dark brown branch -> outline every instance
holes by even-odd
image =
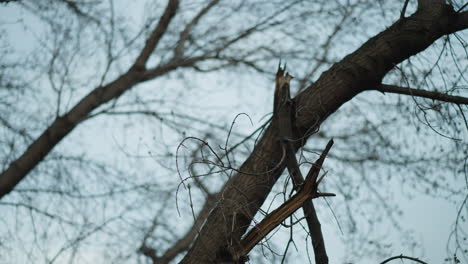
[[[401,9],[400,19],[404,18],[405,16],[406,11],[409,0],[405,0],[402,10]]]
[[[270,213],[258,224],[254,226],[240,242],[240,247],[239,258],[242,259],[246,257],[253,247],[282,222],[304,204],[307,200],[323,196],[334,196],[334,194],[328,193],[318,193],[317,189],[319,182],[317,179],[326,156],[333,144],[333,140],[330,140],[320,157],[309,172],[302,188],[293,196],[279,207]]]
[[[422,9],[429,8],[434,5],[442,5],[444,4],[444,0],[418,0],[418,9]]]
[[[310,83],[312,76],[325,64],[332,64],[328,60],[329,53],[332,46],[332,43],[338,34],[347,27],[343,26],[348,19],[352,17],[352,14],[354,10],[354,7],[349,10],[346,10],[341,17],[340,21],[335,25],[333,30],[328,36],[326,40],[321,45],[321,49],[317,49],[315,52],[315,55],[313,55],[314,60],[316,60],[315,64],[307,74],[303,78],[299,80],[299,92],[303,90],[307,87],[307,83]],[[319,50],[322,53],[319,57]]]
[[[377,87],[377,90],[383,92],[394,93],[408,95],[425,98],[441,101],[458,104],[468,105],[468,98],[459,96],[453,96],[439,92],[422,90],[418,89],[403,87],[391,85],[382,84]]]
[[[452,32],[457,32],[455,31],[466,29],[468,26],[468,11],[466,11],[459,13],[456,17],[456,21],[452,29]]]
[[[202,209],[198,215],[197,218],[192,226],[189,231],[161,256],[161,259],[166,261],[160,263],[168,263],[174,259],[177,255],[183,252],[188,250],[193,241],[198,234],[198,233],[209,214],[211,210],[219,198],[219,194],[217,193],[208,197]]]
[[[154,264],[158,263],[159,258],[158,258],[156,250],[154,248],[148,247],[144,242],[137,251],[139,252],[150,259],[153,263]]]
[[[297,190],[304,184],[304,179],[299,168],[298,162],[295,155],[294,138],[293,128],[295,127],[294,119],[295,113],[294,105],[290,97],[290,80],[292,77],[279,66],[276,78],[276,82],[274,104],[274,121],[278,129],[280,140],[286,154],[285,159],[287,169],[293,181],[294,187]],[[309,230],[311,237],[312,247],[314,251],[315,260],[317,264],[328,264],[328,257],[326,250],[320,223],[312,200],[309,199],[304,202],[302,206]]]
[[[10,2],[16,2],[19,0],[0,0],[0,3],[7,4]]]
[[[99,21],[95,18],[84,12],[78,5],[75,1],[65,0],[61,0],[71,11],[72,12],[79,17],[87,19],[92,21],[96,23],[97,24],[99,24]]]
[[[398,259],[406,259],[411,260],[415,262],[423,264],[427,264],[427,262],[425,262],[416,258],[400,255],[401,256],[397,256],[391,257],[387,259],[380,263],[381,264],[389,263],[390,261]]]
[[[157,25],[146,42],[145,46],[136,60],[134,67],[144,69],[146,62],[157,46],[162,37],[167,30],[168,26],[175,14],[177,10],[179,4],[179,0],[169,0],[169,1],[165,10]]]
[[[220,0],[213,0],[205,7],[187,24],[185,28],[180,34],[180,36],[176,47],[174,51],[174,57],[177,58],[181,58],[184,56],[185,44],[185,43],[189,37],[190,33],[192,29],[209,10],[216,5],[219,1]]]
[[[161,66],[159,66],[149,69],[145,70],[141,79],[141,81],[145,81],[153,79],[166,73],[176,69],[176,68],[189,67],[193,66],[196,62],[203,60],[208,58],[209,57],[202,56],[198,56],[196,57],[186,58],[182,59],[178,59],[176,58]]]
[[[169,263],[177,256],[181,253],[188,250],[193,241],[197,235],[201,227],[218,199],[219,199],[220,193],[213,194],[209,194],[203,207],[196,218],[193,224],[183,237],[179,239],[176,243],[169,248],[163,253],[159,257],[155,249],[147,245],[144,240],[139,250],[142,254],[146,256],[152,260],[153,264],[165,264]]]
[[[157,45],[162,36],[166,31],[168,24],[174,15],[178,5],[178,0],[170,0],[162,18],[149,38],[134,65],[127,72],[105,86],[101,86],[94,89],[72,108],[69,112],[62,116],[57,117],[53,122],[28,148],[21,156],[11,163],[9,167],[0,174],[0,199],[11,191],[31,170],[37,166],[54,147],[80,123],[87,118],[88,114],[101,105],[121,96],[123,93],[138,83],[145,80],[159,76],[178,67],[175,63],[168,63],[168,65],[157,68],[157,71],[151,72],[150,77],[145,77],[148,73],[143,71],[146,61]]]
[[[301,144],[304,144],[312,131],[317,128],[327,117],[356,95],[363,91],[373,89],[380,84],[385,75],[398,64],[432,45],[436,40],[461,28],[454,29],[454,22],[460,14],[455,12],[451,6],[445,5],[435,5],[419,10],[407,18],[399,20],[375,36],[371,38],[358,49],[335,64],[321,75],[319,79],[299,94],[293,100],[296,105],[296,125],[298,133],[297,138],[302,138]],[[206,221],[200,234],[181,263],[188,264],[209,263],[216,258],[216,252],[223,248],[229,247],[230,243],[237,243],[245,232],[255,214],[264,202],[272,187],[286,166],[278,166],[282,155],[282,150],[278,140],[278,130],[270,124],[256,145],[254,151],[238,170],[249,173],[239,173],[231,177],[222,189],[224,199],[218,203]],[[263,173],[262,177],[251,177]],[[220,230],[230,230],[230,232],[220,232]]]

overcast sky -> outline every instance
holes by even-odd
[[[181,136],[174,135],[162,128],[157,132],[158,127],[150,124],[136,124],[129,123],[125,132],[120,131],[123,125],[114,123],[117,119],[108,120],[98,118],[82,125],[66,138],[66,142],[60,145],[57,149],[77,153],[84,153],[91,159],[100,160],[121,168],[135,164],[142,165],[141,170],[147,172],[163,169],[153,160],[167,151],[176,151]],[[262,76],[252,79],[252,75],[239,78],[237,83],[212,74],[206,76],[194,75],[190,77],[191,83],[177,80],[165,83],[166,87],[171,87],[175,90],[189,89],[179,107],[189,109],[190,105],[200,104],[204,107],[193,111],[207,111],[206,119],[222,120],[228,125],[239,112],[249,114],[253,124],[245,117],[240,117],[234,128],[235,133],[248,134],[260,126],[271,111],[273,79]],[[401,254],[418,257],[429,263],[442,263],[447,256],[447,244],[461,201],[457,199],[442,199],[418,193],[410,200],[401,190],[400,182],[396,181],[392,183],[390,192],[403,213],[397,221],[403,230],[412,230],[410,234],[422,246],[413,251],[405,244],[401,244],[398,232],[389,224],[377,225],[372,232],[385,234],[390,250],[388,257]],[[35,23],[36,18],[26,11],[20,11],[15,4],[0,5],[0,29],[10,44],[17,50],[28,52],[37,46],[37,37],[43,32],[39,23]],[[321,205],[318,213],[322,222],[327,250],[332,263],[347,263],[345,247],[347,233],[342,234],[339,225],[342,219],[335,219],[332,212],[335,208],[328,208],[324,200],[319,199],[314,202]],[[0,253],[0,263],[28,263],[25,259],[18,256],[21,251],[16,249],[6,249],[0,247],[0,251],[9,250],[15,253]],[[307,263],[304,244],[305,236],[300,229],[296,229],[299,244],[298,248],[299,252],[291,251],[297,259],[290,263]],[[141,23],[138,18],[144,7],[134,2],[131,7],[125,4],[129,17],[133,17],[136,24]],[[86,258],[105,262],[106,258],[99,251],[88,251]],[[13,210],[6,209],[1,217],[4,223],[14,223]],[[145,156],[137,162],[126,165],[125,160],[128,155]],[[155,81],[143,85],[142,89],[155,90],[160,84]],[[363,257],[359,263],[377,263],[384,259]],[[288,230],[284,229],[274,237],[275,240],[282,237],[287,239]],[[187,136],[202,137],[201,132],[187,130]],[[337,181],[331,167],[326,181]],[[182,190],[179,198],[184,203],[188,197],[186,191]],[[339,190],[325,190],[337,194],[336,201],[342,201]],[[388,191],[388,186],[377,186],[378,191]],[[463,179],[455,179],[454,185],[463,185]],[[367,98],[380,98],[380,95],[368,93]],[[39,95],[40,98],[47,98],[48,89],[44,88],[44,94]],[[191,216],[186,213],[179,218],[173,220],[183,222],[182,218]],[[1,257],[14,257],[15,261],[11,262]],[[0,238],[4,238],[8,234],[0,230]],[[194,89],[189,87],[206,87],[206,89]],[[270,71],[274,71],[276,65],[271,65]],[[175,167],[175,161],[167,166]],[[379,175],[379,170],[375,170],[375,175]],[[244,83],[253,84],[245,87]],[[461,139],[466,143],[468,138]],[[175,206],[172,213],[176,214]],[[294,65],[288,66],[294,70]],[[174,95],[173,100],[179,100]],[[439,140],[435,134],[434,140]],[[158,148],[164,144],[164,149]],[[371,210],[367,214],[374,214]]]

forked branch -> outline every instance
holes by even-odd
[[[296,150],[295,145],[296,138],[294,136],[296,127],[295,120],[296,111],[294,102],[290,97],[290,81],[292,76],[287,73],[284,66],[284,70],[281,66],[277,70],[274,104],[274,116],[273,120],[278,130],[281,144],[285,154],[284,160],[287,168],[296,190],[302,186],[304,182],[304,178],[301,173],[298,162],[295,155]],[[320,223],[312,200],[307,199],[302,206],[311,238],[312,246],[314,250],[315,262],[318,264],[328,264],[329,260],[326,250]]]
[[[175,15],[179,4],[179,0],[170,0],[168,3],[166,8],[157,25],[152,32],[150,36],[146,41],[145,45],[135,62],[134,67],[144,69],[145,65],[149,58],[152,53],[153,53],[164,34],[166,32],[170,22]]]
[[[310,170],[306,178],[304,183],[298,192],[278,208],[269,214],[258,224],[251,229],[240,242],[240,251],[238,255],[246,259],[247,254],[252,250],[254,246],[260,242],[263,238],[288,217],[301,207],[307,200],[324,196],[336,196],[332,193],[318,193],[318,184],[322,181],[324,174],[320,179],[318,176],[325,158],[333,144],[333,140],[330,140],[322,154]]]

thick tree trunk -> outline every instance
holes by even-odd
[[[432,44],[437,39],[445,35],[468,27],[468,21],[466,12],[458,14],[450,7],[439,2],[429,6],[425,6],[410,17],[401,19],[389,28],[369,40],[353,53],[349,55],[326,71],[318,80],[295,98],[297,113],[296,122],[299,132],[298,138],[303,138],[302,144],[319,125],[342,105],[364,90],[377,89],[386,73],[396,65],[409,57],[422,51]],[[270,125],[250,156],[240,168],[241,172],[229,179],[222,190],[221,199],[208,218],[193,246],[181,263],[216,263],[217,256],[220,252],[235,251],[238,242],[248,227],[253,217],[266,198],[274,184],[284,169],[284,166],[277,167],[282,155],[281,146],[277,138],[277,131]]]

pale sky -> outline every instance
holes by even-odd
[[[175,152],[180,138],[162,129],[157,134],[162,138],[155,138],[157,127],[142,123],[140,127],[131,128],[135,124],[129,124],[130,129],[125,133],[115,132],[123,125],[117,125],[108,120],[99,118],[80,125],[58,148],[76,153],[85,153],[90,158],[116,164],[117,167],[124,168],[132,164],[124,164],[126,154],[139,155],[146,155],[145,159],[138,161],[142,171],[156,171],[162,168],[153,161],[152,155],[164,154],[165,150],[157,149],[162,144],[169,145],[168,149]],[[446,248],[450,232],[454,224],[457,211],[461,201],[449,201],[428,196],[417,193],[413,200],[401,194],[399,183],[395,182],[391,187],[385,186],[382,190],[390,187],[396,202],[403,212],[398,221],[404,230],[413,230],[412,236],[423,246],[414,251],[401,244],[396,230],[387,225],[377,225],[373,232],[386,234],[391,252],[387,257],[401,254],[419,258],[429,263],[443,263],[447,255]],[[240,118],[235,127],[235,132],[247,134],[264,122],[264,116],[268,114],[272,100],[272,78],[261,77],[251,80],[249,76],[238,79],[239,84],[210,74],[205,77],[193,76],[191,85],[195,87],[207,86],[206,90],[189,89],[188,98],[183,104],[203,104],[210,118],[223,120],[228,123],[239,113],[246,113],[252,118],[253,127],[247,119]],[[34,24],[35,18],[26,12],[18,10],[15,4],[0,5],[0,30],[5,30],[8,42],[18,50],[28,51],[36,45],[34,34],[41,34],[40,24]],[[320,206],[324,210],[318,212],[323,228],[325,240],[331,263],[347,263],[344,238],[348,235],[341,233],[331,211],[325,206]],[[304,234],[301,235],[300,230],[296,229],[298,236],[297,240],[299,252],[291,250],[294,256],[289,263],[307,263],[304,244]],[[91,247],[84,258],[93,261],[106,262],[105,257],[100,249],[94,252]],[[140,4],[131,7],[126,6],[129,10],[129,16],[138,17],[137,13],[144,9]],[[364,258],[358,262],[362,264],[379,263],[383,258]],[[164,85],[179,89],[186,84],[181,81],[175,80]],[[17,261],[2,260],[2,253],[0,253],[0,263],[27,263],[27,260],[16,257]],[[142,89],[156,89],[160,83],[150,82],[143,85]],[[7,216],[3,215],[5,222],[12,223],[15,216],[6,210]],[[288,231],[284,229],[276,237],[287,240]],[[335,181],[332,167],[326,180]],[[337,202],[343,199],[337,190],[326,190],[337,194]],[[187,131],[188,136],[201,136],[195,131]],[[30,28],[26,29],[17,20],[23,20]],[[243,87],[246,82],[257,88]],[[325,204],[323,200],[316,200],[315,204]],[[173,220],[182,222],[186,212],[181,218]],[[181,194],[182,199],[187,198],[183,190]],[[217,90],[212,88],[218,86],[223,89]],[[0,230],[0,237],[6,236]],[[380,171],[374,171],[377,176]],[[0,247],[0,252],[6,250]],[[458,179],[460,185],[464,183]],[[465,144],[468,139],[464,137]]]

